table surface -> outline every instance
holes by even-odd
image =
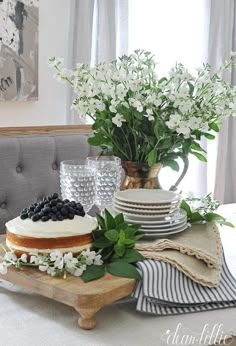
[[[159,317],[135,312],[135,303],[131,302],[113,304],[102,309],[98,314],[98,324],[96,329],[89,331],[79,329],[77,325],[77,312],[69,306],[36,294],[0,280],[0,345],[9,346],[56,346],[76,346],[80,345],[87,346],[131,346],[135,345],[162,346],[173,343],[174,335],[201,335],[204,329],[209,342],[213,344],[214,340],[210,341],[209,336],[214,327],[225,335],[236,334],[236,309],[232,308],[223,310],[173,316]],[[222,227],[221,236],[225,251],[226,260],[232,273],[236,276],[236,229]],[[236,223],[236,204],[222,207],[221,211]]]

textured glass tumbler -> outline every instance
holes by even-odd
[[[102,156],[98,157],[88,157],[87,162],[88,166],[94,168],[96,172],[96,198],[95,203],[103,214],[104,208],[111,206],[111,204],[114,192],[120,187],[121,181],[121,174],[122,172],[121,161],[118,157],[112,156]]]
[[[73,200],[81,203],[86,213],[90,210],[95,203],[96,192],[95,171],[92,167],[88,167],[85,160],[68,160],[61,162],[60,168],[60,180],[61,194],[63,199]]]

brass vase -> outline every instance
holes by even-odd
[[[149,189],[162,189],[160,184],[158,175],[163,165],[160,163],[155,164],[150,167],[147,163],[143,162],[126,161],[122,161],[122,166],[125,172],[125,177],[121,185],[121,190],[134,189],[142,188]],[[175,183],[171,186],[169,190],[176,191],[179,184],[182,180],[186,174],[189,164],[188,159],[189,158],[185,157],[184,164],[182,172]]]
[[[125,177],[123,181],[121,186],[121,190],[134,189],[140,188],[151,189],[162,189],[158,179],[158,175],[162,167],[162,163],[157,163],[150,167],[147,163],[142,162],[126,161],[122,161],[122,166],[125,172]]]

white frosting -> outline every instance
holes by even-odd
[[[6,240],[6,244],[9,249],[13,250],[17,250],[22,252],[26,252],[30,253],[31,252],[50,253],[54,250],[58,250],[64,253],[67,252],[71,252],[75,253],[80,252],[87,249],[91,247],[91,244],[88,244],[80,246],[66,248],[48,249],[40,249],[30,248],[18,246]]]
[[[83,217],[76,215],[72,221],[68,219],[61,221],[54,221],[50,220],[46,222],[38,221],[34,222],[30,219],[23,220],[19,217],[13,219],[7,222],[6,226],[9,231],[17,235],[38,238],[54,238],[63,237],[76,236],[90,233],[97,228],[97,223],[96,219],[86,215]]]

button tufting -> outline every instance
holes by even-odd
[[[6,209],[6,203],[4,202],[0,204],[0,208],[2,209]]]
[[[58,165],[55,163],[52,164],[52,169],[55,170],[59,169],[58,168]]]
[[[17,173],[21,173],[22,171],[22,165],[21,167],[20,165],[16,167],[16,171]]]

